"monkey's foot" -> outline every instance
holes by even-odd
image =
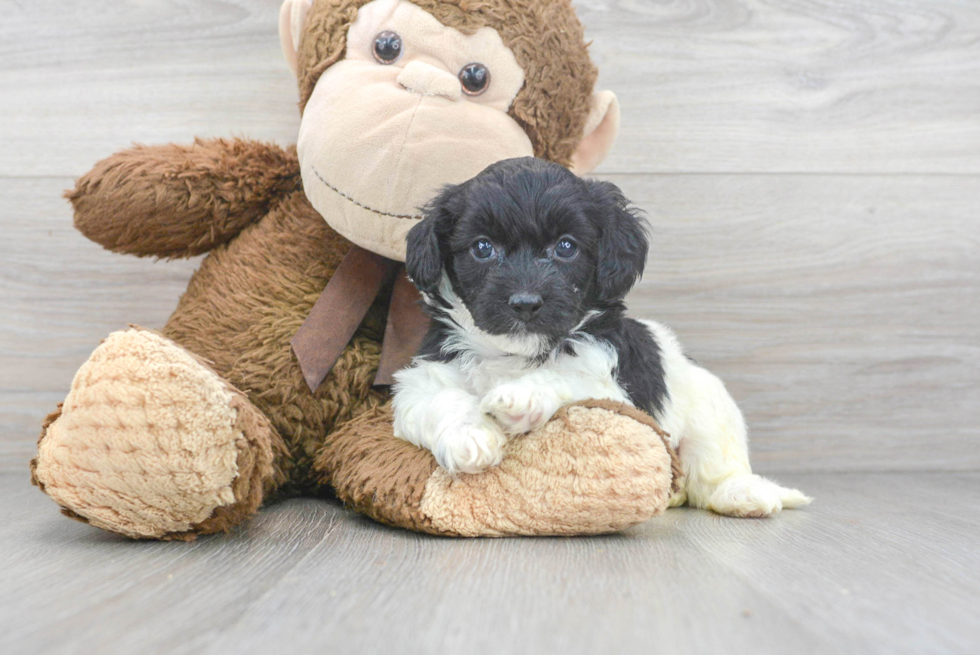
[[[364,413],[330,436],[315,464],[327,482],[348,505],[382,522],[429,533],[457,536],[566,535],[613,533],[647,520],[667,508],[677,461],[651,418],[625,405],[606,401],[592,402],[561,409],[550,422],[528,436],[508,441],[501,465],[477,474],[452,475],[437,465],[431,453],[393,437],[390,407]]]
[[[264,487],[274,480],[274,449],[280,441],[266,418],[240,393],[192,354],[157,333],[136,328],[113,333],[97,348],[75,376],[67,400],[44,423],[36,459],[31,462],[32,481],[60,505],[66,515],[133,538],[192,539],[196,536],[229,529],[251,516],[262,502]]]

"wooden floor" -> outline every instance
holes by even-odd
[[[749,420],[755,467],[816,496],[814,506],[764,521],[739,521],[682,509],[614,538],[453,542],[389,530],[324,501],[294,500],[270,508],[241,533],[188,544],[129,543],[59,516],[53,504],[26,482],[41,418],[63,399],[73,374],[103,337],[129,323],[161,327],[200,260],[157,262],[111,255],[74,232],[63,192],[97,160],[127,145],[240,134],[290,145],[298,130],[296,87],[278,51],[278,0],[172,0],[56,2],[0,1],[0,495],[0,653],[331,652],[497,652],[980,653],[980,447],[980,2],[966,0],[576,0],[604,86],[617,92],[624,112],[621,138],[598,174],[617,183],[652,219],[654,240],[646,277],[630,298],[631,313],[672,325],[693,356],[723,377]]]
[[[387,529],[327,501],[295,500],[273,506],[241,532],[191,543],[132,542],[58,517],[48,499],[26,486],[23,474],[0,474],[0,491],[8,508],[0,533],[0,642],[4,653],[399,653],[756,653],[976,653],[980,640],[980,549],[976,546],[980,527],[980,473],[825,474],[786,475],[785,480],[813,492],[820,500],[805,511],[787,513],[772,520],[737,520],[689,509],[670,510],[665,516],[612,537],[583,539],[450,540]]]

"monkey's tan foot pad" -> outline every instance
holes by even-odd
[[[346,504],[382,522],[429,533],[457,536],[586,535],[616,532],[652,518],[666,509],[678,470],[677,459],[660,430],[649,416],[620,403],[592,401],[563,409],[542,429],[508,443],[502,464],[479,474],[452,476],[438,466],[431,454],[393,436],[390,406],[367,412],[344,426],[329,438],[316,464]]]
[[[73,518],[134,538],[192,539],[196,535],[228,529],[246,520],[261,504],[264,483],[272,478],[273,443],[277,440],[268,422],[247,399],[192,354],[155,332],[135,328],[110,334],[75,375],[69,395],[56,412],[50,415],[43,426],[36,459],[31,462],[32,480]]]

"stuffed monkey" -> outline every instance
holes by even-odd
[[[445,535],[590,534],[620,530],[662,512],[677,476],[676,460],[651,417],[623,405],[599,401],[566,408],[540,431],[512,441],[502,465],[479,475],[451,476],[435,464],[431,454],[393,437],[385,382],[410,356],[420,328],[414,292],[404,275],[405,237],[423,205],[442,185],[464,181],[499,159],[533,154],[587,173],[610,149],[618,127],[618,106],[611,92],[592,92],[596,77],[577,18],[567,0],[315,0],[285,0],[279,29],[286,58],[298,79],[302,122],[296,149],[242,140],[197,140],[190,146],[135,147],[100,162],[68,194],[81,233],[113,252],[168,258],[207,254],[162,332],[133,327],[108,336],[76,374],[65,402],[44,421],[31,479],[70,516],[133,538],[187,539],[240,526],[271,496],[336,494],[349,506],[388,524]]]

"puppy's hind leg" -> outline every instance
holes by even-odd
[[[689,504],[725,515],[743,517],[765,517],[781,510],[799,507],[810,503],[811,499],[798,490],[786,488],[751,472],[748,453],[747,432],[743,416],[721,381],[704,369],[690,363],[680,396],[671,400],[687,407],[678,407],[684,415],[679,454],[686,479],[685,488]]]

